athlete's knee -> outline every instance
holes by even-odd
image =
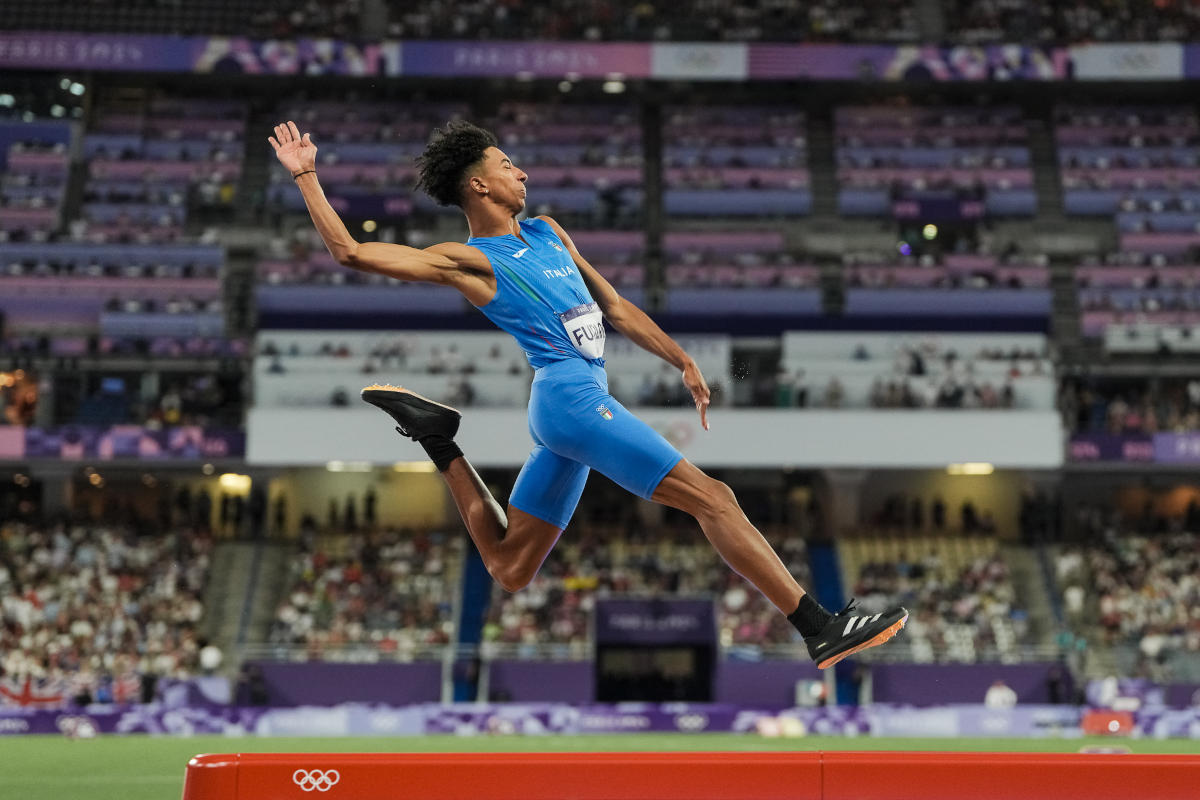
[[[532,566],[520,561],[511,561],[500,564],[488,565],[488,569],[494,580],[507,592],[514,593],[524,588],[531,582],[537,571],[537,565]]]
[[[698,509],[697,507],[695,516],[702,518],[714,518],[733,513],[740,513],[740,509],[735,495],[730,487],[721,481],[705,476],[703,484],[700,488]]]

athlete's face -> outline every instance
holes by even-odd
[[[525,206],[527,174],[515,166],[505,153],[496,147],[489,147],[485,152],[481,177],[489,198],[494,202],[511,209],[514,214],[522,210]]]

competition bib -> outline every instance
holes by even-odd
[[[577,306],[558,315],[572,344],[580,354],[589,359],[598,359],[603,357],[606,336],[603,323],[603,315],[597,304],[593,302]]]

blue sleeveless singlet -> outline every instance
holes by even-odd
[[[512,234],[492,237],[470,237],[466,243],[482,251],[491,263],[496,277],[497,291],[492,300],[479,309],[497,326],[514,337],[523,348],[531,365],[536,369],[565,358],[578,358],[602,366],[603,358],[586,358],[573,345],[558,315],[594,301],[569,252],[549,224],[539,219],[527,219],[519,223],[523,240]]]

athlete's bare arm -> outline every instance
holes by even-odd
[[[401,280],[433,283],[455,287],[475,306],[486,305],[495,294],[496,284],[491,265],[478,249],[459,243],[442,243],[423,249],[381,242],[357,243],[327,199],[316,177],[315,162],[317,147],[306,132],[302,137],[293,121],[275,126],[275,135],[268,138],[281,164],[294,175],[315,226],[333,257],[344,266]]]
[[[699,368],[693,359],[643,311],[618,293],[604,277],[580,254],[570,237],[556,221],[546,215],[538,218],[548,223],[567,247],[575,264],[606,319],[620,332],[636,344],[666,361],[681,371],[683,380],[693,397],[704,428],[709,429],[706,414],[710,399],[709,389]]]

